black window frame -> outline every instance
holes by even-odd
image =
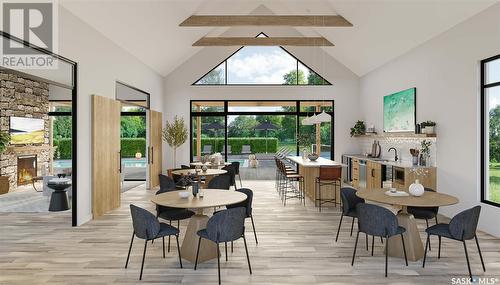
[[[189,107],[190,109],[189,126],[190,162],[193,162],[193,142],[194,138],[193,133],[193,118],[198,117],[209,116],[224,117],[224,125],[225,129],[224,136],[225,140],[224,145],[227,150],[228,134],[227,130],[228,126],[228,116],[235,115],[296,115],[296,136],[300,135],[300,118],[314,114],[318,114],[321,112],[300,111],[300,103],[303,102],[319,102],[317,103],[331,102],[332,110],[331,112],[324,112],[331,115],[331,130],[330,137],[331,141],[330,154],[330,159],[334,161],[335,155],[335,123],[334,125],[335,117],[335,100],[316,100],[312,99],[294,100],[214,100],[198,100],[194,99],[190,101]],[[251,101],[260,102],[295,102],[296,110],[289,112],[249,111],[245,112],[239,111],[228,111],[229,102],[253,102]],[[202,102],[223,102],[224,106],[224,112],[201,112],[193,111],[193,102],[197,103]],[[299,156],[300,148],[297,141],[296,144],[296,155]],[[227,162],[228,156],[227,151],[224,155],[224,158]]]
[[[229,83],[228,85],[227,78],[228,71],[227,68],[227,60],[232,57],[242,49],[246,46],[242,46],[234,52],[219,63],[213,68],[204,74],[193,83],[190,85],[195,86],[303,86],[331,86],[332,84],[321,75],[295,56],[290,52],[281,46],[277,46],[280,48],[297,61],[296,65],[296,69],[297,75],[299,70],[299,63],[314,73],[322,79],[324,84],[298,84],[298,75],[296,80],[296,84],[288,84],[258,83],[254,84],[248,83]],[[207,75],[216,69],[224,63],[224,84],[196,84]],[[266,37],[268,37],[265,33],[261,32],[256,37],[263,35]]]
[[[481,203],[483,203],[498,207],[500,207],[500,203],[488,200],[486,193],[488,191],[489,183],[489,178],[488,173],[489,169],[489,157],[486,157],[487,150],[486,148],[490,145],[486,145],[487,141],[487,136],[489,136],[489,126],[487,123],[486,117],[489,116],[489,111],[487,108],[487,104],[486,91],[490,88],[496,87],[500,86],[500,81],[490,83],[486,83],[486,65],[490,62],[500,59],[500,54],[480,61],[480,94],[481,112],[480,110],[481,122],[481,160],[480,158],[481,164]]]

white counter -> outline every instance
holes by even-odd
[[[335,161],[319,157],[316,161],[312,161],[308,159],[304,159],[300,156],[287,156],[286,158],[293,162],[294,162],[303,167],[313,167],[330,166],[345,167],[346,165],[339,163]]]

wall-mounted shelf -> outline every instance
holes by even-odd
[[[363,137],[384,138],[390,138],[394,137],[405,138],[435,138],[438,136],[435,134],[425,134],[405,133],[383,133],[379,134],[375,133],[366,133],[368,134],[358,135],[354,135],[354,137],[358,137],[362,138]]]

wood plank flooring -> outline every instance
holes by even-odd
[[[254,190],[254,214],[259,242],[256,246],[251,229],[251,224],[248,219],[246,233],[253,273],[249,275],[242,241],[235,242],[234,253],[229,253],[229,262],[221,258],[222,284],[451,284],[451,278],[466,277],[467,269],[462,244],[443,238],[442,258],[437,260],[437,239],[432,240],[432,248],[425,269],[420,262],[411,262],[407,268],[402,259],[389,258],[389,278],[384,278],[384,260],[383,245],[376,239],[374,256],[364,249],[365,237],[361,236],[354,267],[350,265],[355,238],[349,236],[351,220],[345,219],[338,242],[333,242],[340,216],[339,209],[325,208],[320,214],[309,201],[306,207],[299,205],[298,201],[290,201],[283,207],[271,181],[243,181],[243,185]],[[122,194],[122,204],[120,208],[78,228],[70,228],[70,218],[67,213],[33,214],[3,213],[0,217],[0,284],[115,284],[138,283],[217,284],[217,260],[202,263],[195,272],[191,263],[184,261],[184,268],[180,270],[174,243],[166,259],[162,259],[161,242],[149,243],[142,283],[138,281],[142,252],[144,243],[136,238],[128,270],[124,266],[132,230],[128,204],[132,203],[154,210],[153,205],[148,201],[154,192],[139,187]],[[474,241],[468,243],[473,273],[481,277],[492,277],[500,279],[500,240],[480,232],[479,238],[488,271],[483,274]],[[185,231],[187,220],[181,223],[181,234]],[[424,221],[418,225],[423,237]]]

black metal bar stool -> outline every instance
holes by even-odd
[[[333,203],[336,208],[337,202],[337,187],[340,187],[341,183],[341,178],[342,168],[340,167],[324,166],[320,166],[319,172],[319,176],[315,180],[315,190],[316,194],[315,203],[319,208],[320,213],[321,211],[321,205],[327,203]],[[321,190],[322,186],[334,186],[333,198],[325,199],[321,198]]]

